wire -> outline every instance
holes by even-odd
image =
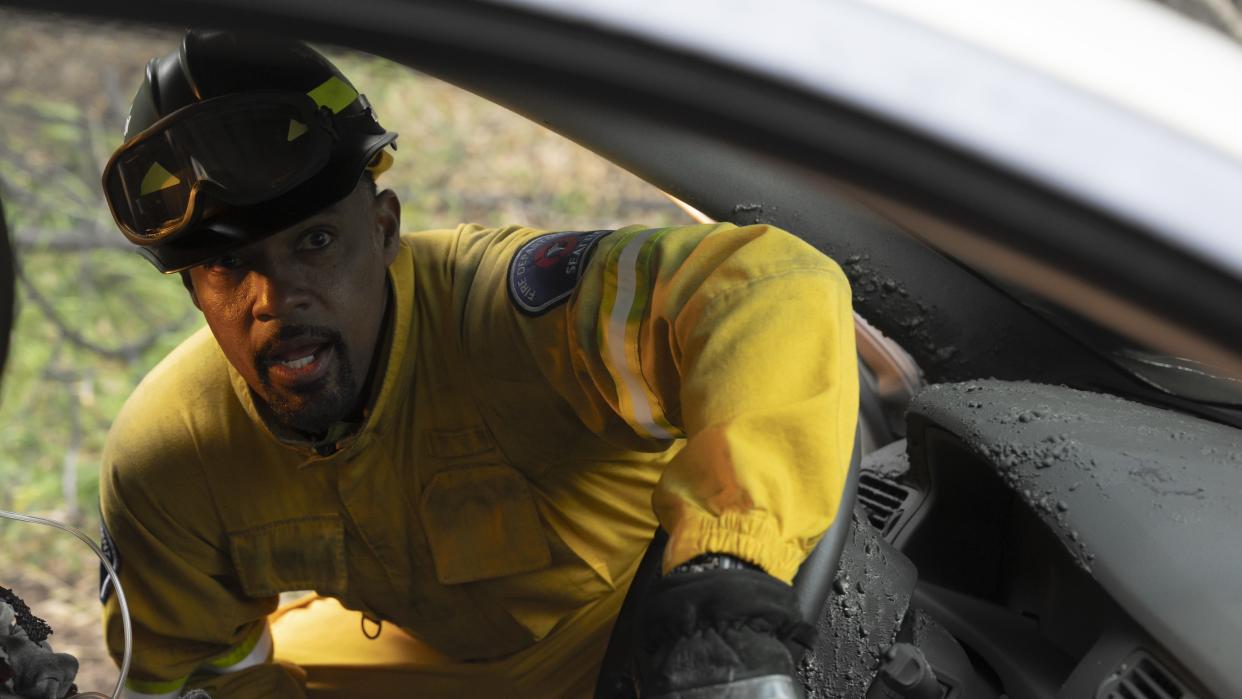
[[[124,640],[122,661],[117,682],[110,699],[120,699],[129,670],[132,652],[132,631],[129,610],[119,577],[113,567],[100,548],[89,536],[72,526],[41,517],[0,510],[0,517],[48,526],[67,532],[85,543],[97,556],[113,584],[121,614]],[[76,697],[106,697],[101,693],[89,692],[91,693],[79,693]]]

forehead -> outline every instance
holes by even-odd
[[[317,228],[328,226],[338,230],[343,229],[359,228],[366,225],[370,212],[370,204],[372,197],[365,187],[359,186],[343,199],[305,218],[247,245],[231,250],[228,254],[243,256],[261,253],[268,249],[278,248]]]

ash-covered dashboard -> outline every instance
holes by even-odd
[[[977,381],[931,386],[913,400],[908,417],[908,443],[891,445],[866,458],[859,493],[871,523],[915,564],[919,581],[910,604],[930,614],[959,640],[991,688],[1012,697],[1091,697],[1140,699],[1242,696],[1242,555],[1242,433],[1233,428],[1105,395],[1037,384]]]

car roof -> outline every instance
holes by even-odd
[[[1242,49],[1225,37],[1156,3],[1131,0],[1019,0],[1003,3],[967,0],[927,3],[916,0],[753,0],[614,3],[607,0],[501,0],[498,4],[524,7],[635,35],[849,104],[943,141],[1142,225],[1162,238],[1242,275],[1242,237],[1233,234],[1242,210],[1242,91],[1228,88],[1242,78]]]

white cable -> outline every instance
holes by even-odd
[[[117,597],[122,619],[124,640],[122,661],[117,682],[110,699],[120,699],[128,673],[132,654],[132,631],[129,610],[119,577],[113,567],[97,544],[88,536],[72,526],[41,517],[0,510],[0,517],[49,526],[66,532],[76,537],[88,546],[100,560],[114,587]],[[104,696],[100,693],[79,693],[77,697]]]

